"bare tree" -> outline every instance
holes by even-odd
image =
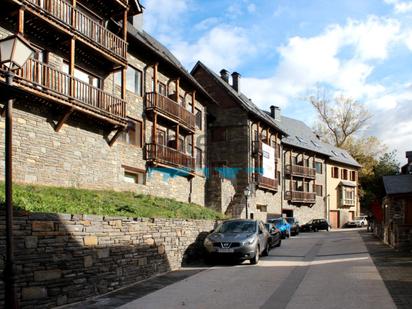
[[[332,101],[328,98],[325,91],[318,90],[317,96],[310,96],[308,99],[317,112],[318,120],[315,130],[320,136],[328,142],[332,143],[338,147],[342,147],[347,139],[364,127],[370,116],[366,108],[361,104],[352,98],[341,95],[337,97]],[[320,95],[322,91],[322,96]]]

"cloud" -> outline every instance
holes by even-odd
[[[247,9],[249,13],[253,13],[256,12],[256,5],[253,3],[252,3],[248,5],[247,8]]]
[[[219,23],[219,18],[215,17],[209,17],[211,18],[207,18],[196,24],[194,27],[196,30],[201,31],[207,30],[212,27]]]
[[[248,56],[255,53],[256,49],[247,36],[246,30],[240,27],[231,27],[223,25],[216,26],[206,33],[195,42],[191,43],[182,40],[176,43],[172,44],[172,52],[176,55],[178,59],[185,63],[188,67],[192,67],[197,60],[200,60],[214,70],[218,71],[223,68],[232,69],[240,65],[243,59]]]
[[[274,70],[274,75],[270,77],[261,79],[246,79],[244,90],[246,94],[253,98],[261,106],[266,108],[273,103],[287,106],[288,102],[306,95],[308,90],[314,88],[319,84],[328,86],[336,91],[357,98],[370,99],[376,96],[384,94],[386,88],[378,83],[367,82],[378,63],[387,59],[392,45],[399,41],[400,29],[399,22],[393,19],[371,16],[362,22],[349,19],[345,25],[331,25],[325,28],[323,32],[316,36],[308,37],[295,36],[290,38],[287,43],[277,48],[280,58],[280,62]],[[268,101],[269,99],[277,97],[280,103]],[[266,94],[262,96],[263,91],[268,91],[277,95]],[[270,89],[267,85],[271,85]]]
[[[173,25],[179,21],[181,15],[182,15],[188,11],[190,6],[189,5],[190,0],[176,0],[172,1],[168,0],[146,0],[144,3],[146,9],[144,13],[145,17],[145,22],[144,29],[150,33],[161,32],[173,31]]]
[[[392,0],[384,0],[384,2],[390,5],[393,5],[394,8],[396,13],[406,13],[412,11],[412,1],[408,1]]]

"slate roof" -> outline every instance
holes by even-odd
[[[214,103],[218,104],[198,82],[185,68],[175,56],[162,44],[145,31],[136,29],[131,23],[128,23],[128,33],[151,50],[155,54],[163,59],[167,62],[177,70],[192,84],[198,89],[195,89],[201,91],[203,95]]]
[[[394,176],[383,176],[383,180],[385,189],[387,195],[402,194],[408,194],[412,193],[412,175],[396,175]]]
[[[357,167],[361,167],[361,165],[345,150],[323,142],[313,133],[312,129],[303,122],[289,117],[281,116],[281,120],[278,124],[280,128],[284,130],[287,134],[287,136],[281,140],[284,144],[311,151],[318,154],[327,156],[332,161]],[[269,112],[264,112],[269,115]]]
[[[274,119],[256,106],[251,99],[246,96],[243,93],[235,91],[230,84],[226,82],[219,76],[200,61],[198,61],[190,73],[193,74],[199,66],[209,73],[231,96],[235,98],[240,105],[248,112],[252,114],[260,119],[270,126],[276,129],[285,135],[287,133],[279,127],[278,123],[274,121]]]

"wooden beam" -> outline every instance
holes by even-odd
[[[127,22],[128,14],[128,10],[127,8],[124,12],[123,19],[123,38],[127,43]]]
[[[24,12],[23,8],[20,8],[18,14],[18,30],[19,34],[24,34]]]
[[[153,92],[157,94],[158,92],[158,86],[157,88],[158,80],[158,63],[155,63],[153,66],[153,77],[154,83],[153,88],[154,86]]]
[[[175,136],[176,142],[176,150],[179,151],[180,139],[180,127],[178,123],[176,126]]]
[[[117,131],[108,143],[111,148],[115,142],[121,134],[122,133],[124,129],[123,128],[119,128]]]
[[[71,21],[72,23],[72,27],[75,27],[76,23],[76,18],[77,14],[73,14],[73,13],[72,11],[72,16],[70,17],[72,17]],[[73,9],[76,9],[77,4],[77,0],[72,0],[72,5]]]
[[[73,97],[75,96],[75,90],[73,81],[75,69],[75,48],[76,42],[75,38],[72,38],[70,42],[70,48],[69,67],[69,74],[71,77],[70,82],[70,86],[69,93],[70,91],[70,96]]]
[[[152,134],[152,142],[153,144],[157,144],[157,138],[156,140],[157,130],[157,113],[158,112],[154,111],[153,119]]]
[[[179,100],[180,92],[180,78],[177,78],[176,81],[176,91],[175,89],[176,95],[176,102],[180,104]]]
[[[126,77],[127,67],[125,67],[121,69],[121,98],[124,100],[126,100]]]
[[[57,123],[55,127],[55,131],[58,132],[70,116],[74,111],[76,109],[72,108],[68,110]]]
[[[1,117],[5,117],[6,113],[6,106],[5,106],[1,108],[0,111],[0,115]]]
[[[196,96],[196,92],[195,89],[192,93],[192,113],[195,114],[195,108]],[[195,158],[196,158],[195,153],[195,136],[193,133],[191,137],[192,143],[192,157]]]

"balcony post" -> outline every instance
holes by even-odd
[[[292,184],[293,180],[292,165],[292,150],[289,151],[290,156],[289,159],[290,163],[289,167],[290,165],[290,181],[289,185],[291,194],[292,194]]]
[[[74,29],[78,29],[76,27],[76,14],[77,16],[76,12],[77,0],[72,0],[72,4],[71,19],[72,26]]]
[[[74,98],[75,96],[75,85],[74,81],[75,61],[75,44],[76,42],[74,37],[72,37],[70,43],[70,50],[69,69],[70,81],[69,90],[69,94],[71,98]]]
[[[18,14],[18,30],[19,34],[24,34],[24,9],[22,8],[20,8]]]
[[[175,134],[176,144],[176,150],[179,151],[181,150],[179,150],[180,142],[180,127],[178,123],[176,126]]]
[[[192,113],[195,114],[195,111],[196,93],[195,89],[192,93]],[[192,158],[196,158],[195,153],[195,134],[192,134],[191,138],[192,142]],[[196,128],[196,124],[195,122],[195,126]]]

